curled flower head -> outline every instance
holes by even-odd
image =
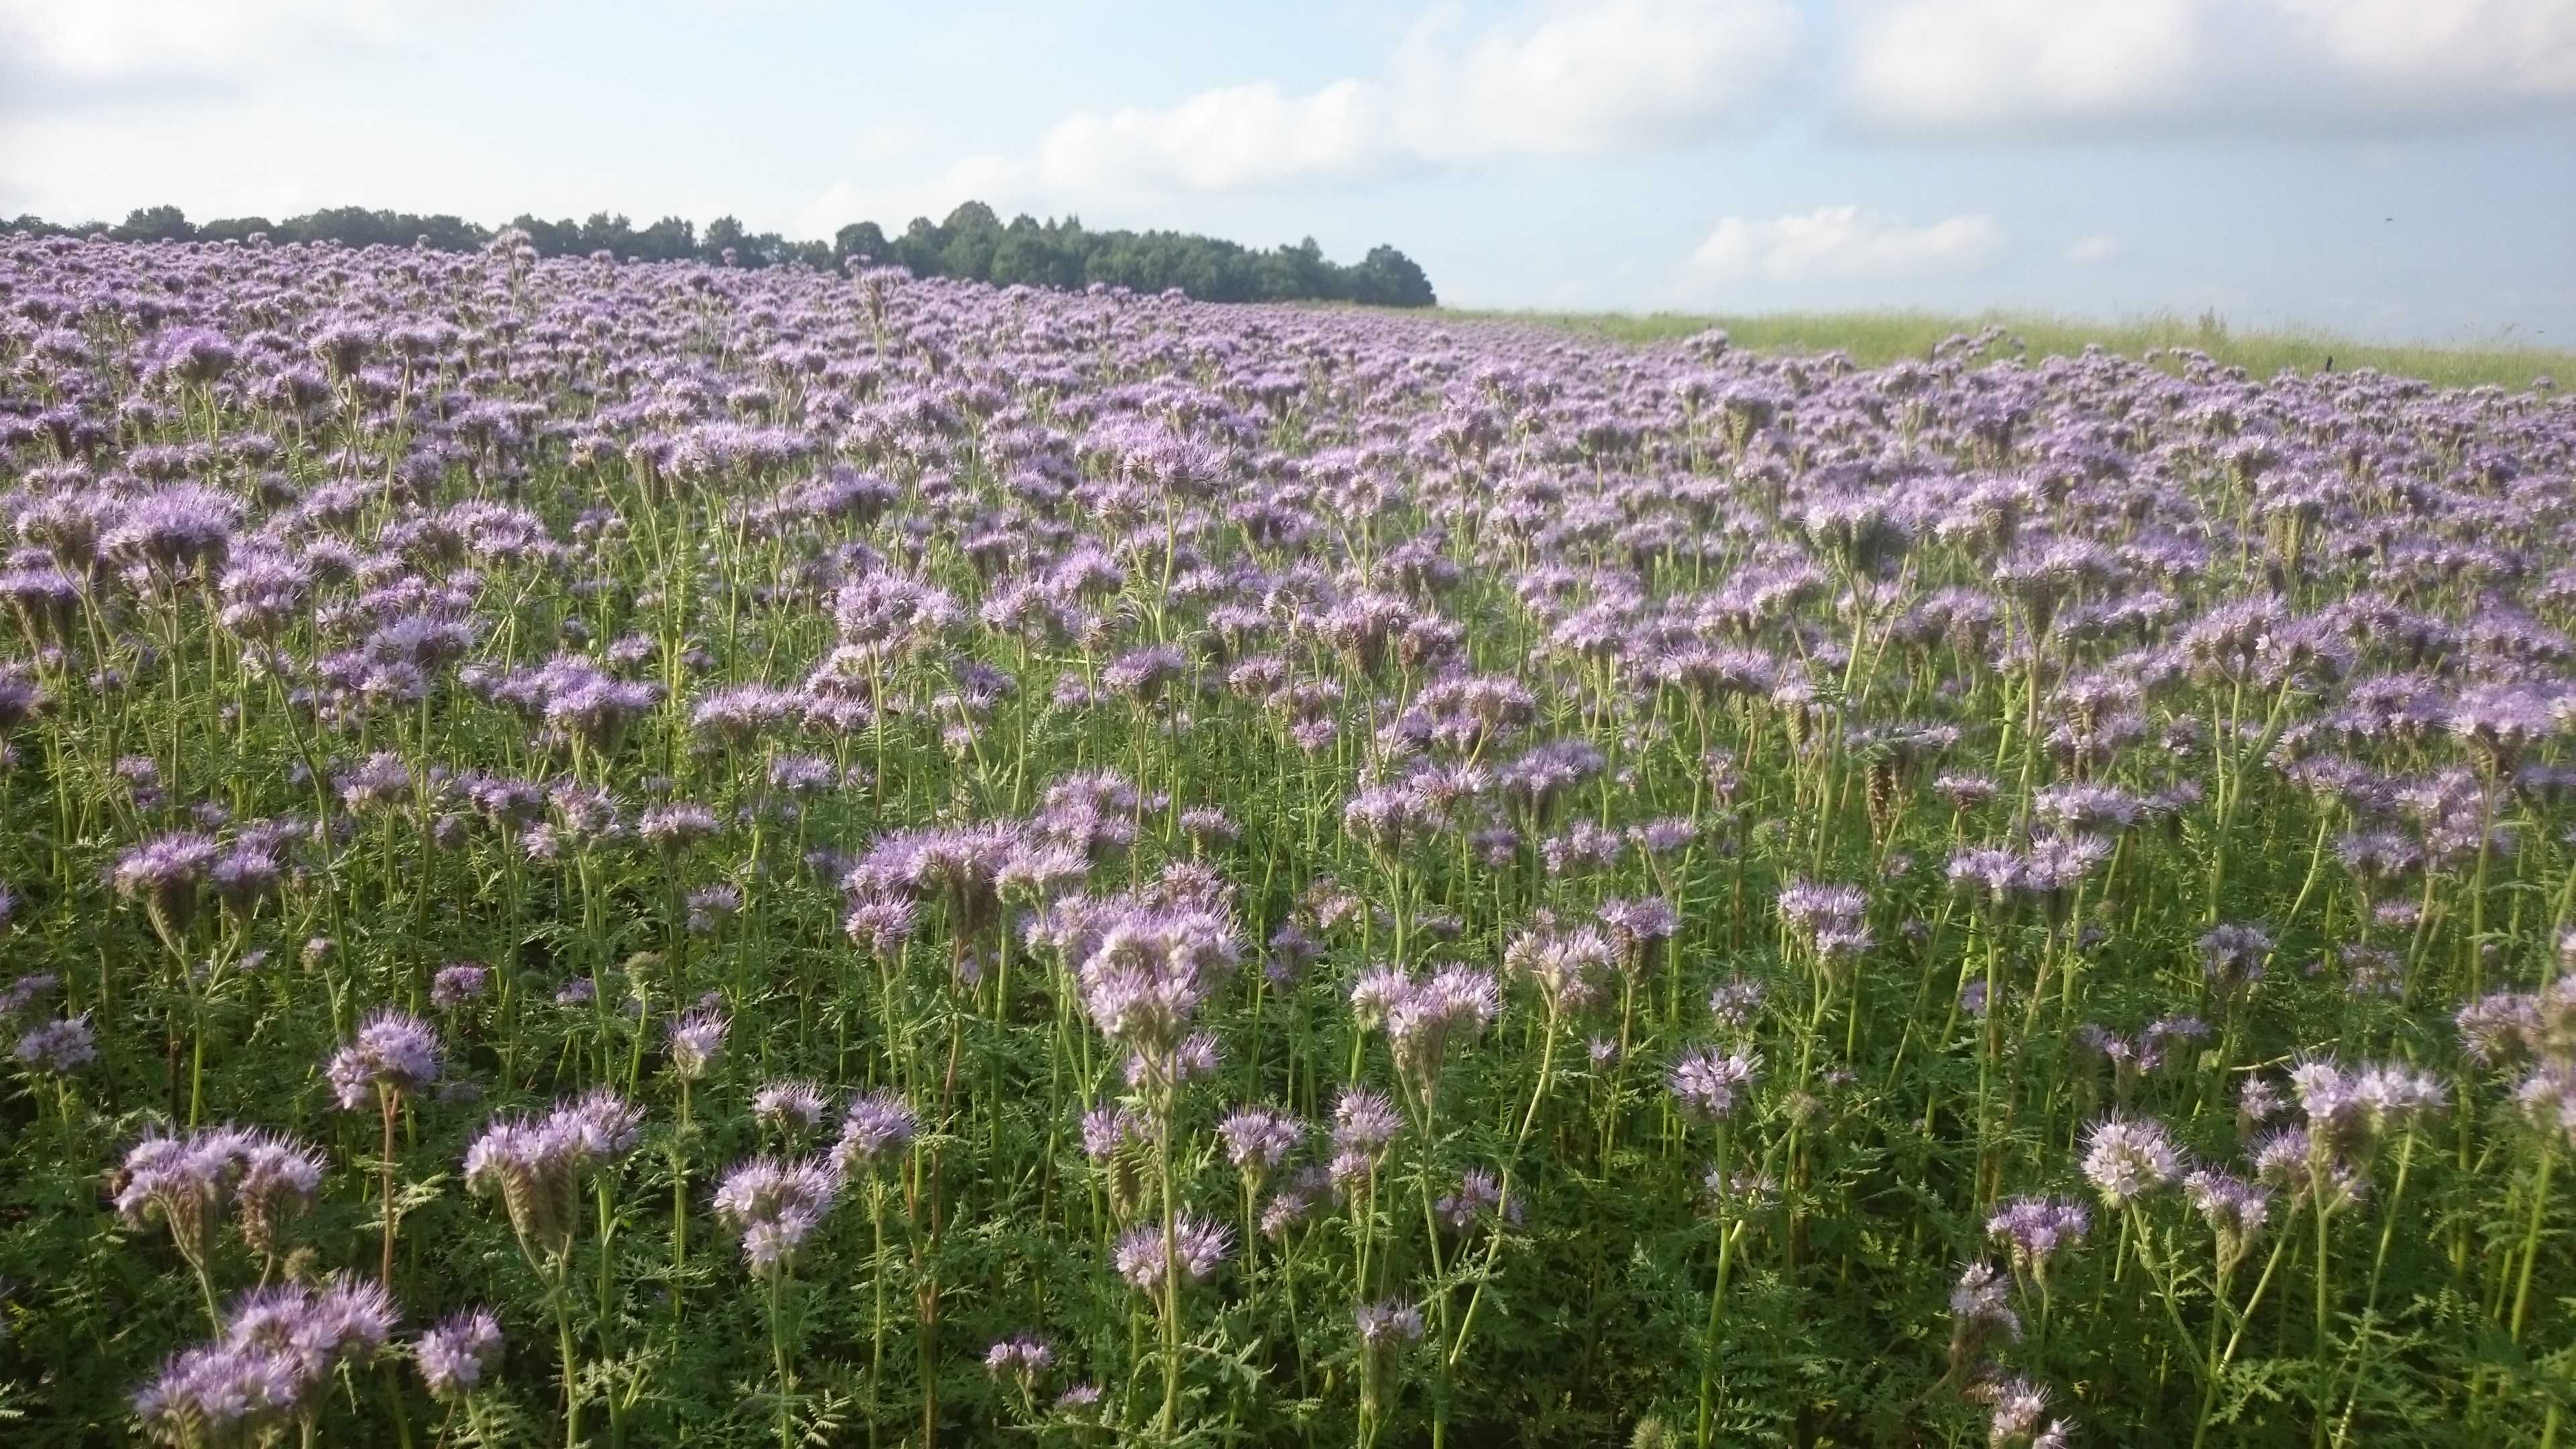
[[[1544,926],[1520,933],[1507,947],[1502,961],[1507,972],[1533,984],[1551,1013],[1562,1015],[1580,1012],[1590,1006],[1599,996],[1612,971],[1630,962],[1631,955],[1620,952],[1602,931],[1585,926],[1566,931]],[[1396,995],[1403,990],[1399,976]]]
[[[142,900],[175,930],[184,929],[194,914],[202,889],[220,852],[215,840],[201,833],[182,831],[162,835],[123,852],[112,869],[112,880],[119,894]]]
[[[2210,1227],[2217,1241],[2220,1272],[2225,1273],[2240,1263],[2268,1224],[2271,1196],[2259,1186],[2219,1171],[2200,1169],[2187,1174],[2182,1181],[2186,1199]]]
[[[367,1363],[385,1348],[400,1316],[387,1289],[372,1280],[339,1277],[317,1286],[289,1283],[242,1294],[227,1311],[221,1343],[237,1353],[274,1355],[290,1361],[308,1384],[315,1383],[343,1363]]]
[[[254,1251],[267,1255],[276,1253],[283,1224],[311,1208],[327,1168],[320,1152],[282,1133],[246,1132],[234,1141],[241,1172],[233,1188],[239,1231]]]
[[[616,1163],[632,1150],[640,1134],[641,1112],[605,1090],[558,1106],[543,1117],[496,1121],[468,1149],[463,1165],[467,1188],[478,1196],[499,1193],[513,1228],[529,1252],[567,1253],[577,1224],[576,1189],[585,1174]]]
[[[2018,1377],[2007,1379],[1989,1379],[1970,1388],[1969,1395],[1990,1405],[1989,1449],[2057,1449],[2066,1442],[2067,1430],[2063,1421],[2045,1421],[2050,1400],[2046,1391],[2028,1379]]]

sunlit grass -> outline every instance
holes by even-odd
[[[1943,339],[1997,325],[2007,330],[2006,351],[2018,342],[2032,358],[2080,354],[2088,344],[2134,358],[2156,349],[2192,348],[2259,378],[2282,372],[2369,367],[2445,385],[2493,384],[2517,389],[2576,376],[2576,353],[2529,346],[2509,339],[2452,345],[2374,343],[2319,330],[2237,330],[2215,315],[2151,314],[2110,322],[2037,314],[1997,312],[1966,316],[1910,311],[1789,312],[1742,315],[1705,315],[1674,312],[1596,313],[1441,309],[1443,317],[1527,322],[1641,345],[1678,339],[1713,327],[1725,329],[1737,345],[1762,350],[1842,350],[1865,367],[1925,355]]]

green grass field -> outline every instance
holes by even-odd
[[[1531,323],[1638,344],[1678,339],[1714,326],[1725,329],[1737,345],[1760,350],[1843,350],[1864,366],[1924,354],[1946,337],[2000,324],[2035,357],[2078,354],[2090,343],[2130,357],[2158,348],[2194,348],[2261,378],[2287,370],[2372,367],[2445,385],[2494,384],[2521,390],[2539,379],[2576,380],[2576,353],[2511,342],[2446,345],[2373,343],[2314,330],[2236,331],[2219,318],[2159,314],[2108,322],[2044,315],[1994,312],[1972,317],[1903,311],[1699,315],[1679,313],[1584,313],[1442,309],[1443,316]]]

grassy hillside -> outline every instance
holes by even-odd
[[[2032,314],[1993,313],[1972,317],[1910,312],[1826,312],[1721,316],[1674,313],[1568,313],[1442,309],[1446,316],[1527,322],[1642,344],[1675,339],[1712,327],[1724,328],[1740,346],[1766,350],[1844,350],[1865,365],[1925,354],[1943,338],[2001,324],[2036,356],[2079,353],[2090,343],[2133,357],[2154,348],[2191,347],[2262,377],[2287,369],[2373,367],[2446,385],[2496,384],[2520,390],[2543,378],[2576,382],[2576,354],[2501,341],[2490,345],[2425,345],[2368,343],[2319,331],[2235,331],[2218,318],[2153,315],[2108,323]]]

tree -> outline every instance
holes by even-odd
[[[727,215],[718,218],[708,223],[699,246],[700,259],[711,261],[721,261],[726,250],[731,249],[739,253],[746,238],[745,230],[737,218]]]
[[[1436,298],[1426,275],[1418,265],[1392,246],[1380,245],[1369,250],[1356,272],[1353,300],[1376,305],[1399,307],[1424,307],[1436,305]]]
[[[840,228],[834,237],[831,250],[836,262],[855,256],[877,263],[883,263],[889,256],[888,242],[882,231],[875,222],[860,222]]]
[[[188,222],[180,208],[171,204],[131,210],[124,222],[109,233],[119,241],[187,241],[197,238],[197,229]]]
[[[649,261],[672,261],[693,258],[698,250],[694,223],[678,217],[664,217],[639,233],[634,241],[634,254]]]

